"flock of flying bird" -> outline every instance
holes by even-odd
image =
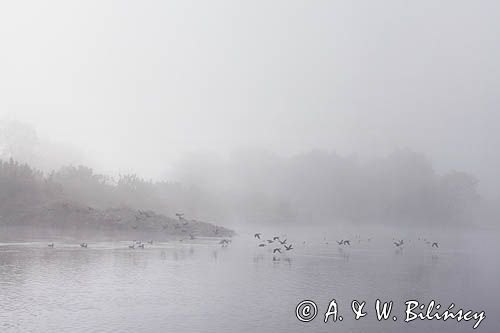
[[[282,250],[286,251],[290,251],[294,249],[292,244],[287,244],[287,238],[282,239],[278,236],[274,236],[270,239],[262,239],[262,233],[255,233],[254,238],[261,241],[257,246],[262,248],[272,244],[281,244],[272,249],[273,255],[277,253],[282,254]],[[153,240],[150,240],[145,243],[139,240],[133,240],[131,245],[127,245],[129,249],[141,248],[144,249],[146,243],[153,246]],[[405,244],[404,239],[397,240],[393,237],[393,244],[398,250],[402,249]],[[433,248],[439,248],[438,242],[431,242],[424,238],[419,237],[418,240],[423,241],[428,245],[429,245]],[[228,247],[233,240],[224,238],[217,243],[223,247]],[[340,246],[351,246],[351,241],[347,239],[342,239],[335,242]],[[80,247],[87,248],[88,244],[84,242],[80,243]],[[183,219],[183,214],[177,213],[176,215],[180,220]],[[189,234],[190,240],[196,239],[193,234]],[[54,243],[49,243],[48,248],[54,248]],[[355,235],[358,239],[358,243],[361,242],[360,235]],[[326,246],[329,244],[325,236],[324,238]],[[277,258],[273,256],[273,260],[279,260]],[[371,237],[366,240],[371,242]],[[184,241],[184,238],[179,241]],[[305,245],[305,240],[302,245]]]
[[[284,246],[284,250],[288,251],[293,249],[292,245],[287,245],[287,239],[281,240],[279,236],[275,236],[270,239],[265,240],[261,238],[263,234],[259,233],[255,233],[253,238],[263,241],[258,244],[258,248],[259,247],[273,246],[270,244],[278,243]],[[398,251],[402,249],[405,244],[404,239],[397,240],[393,237],[393,243],[398,250]],[[439,248],[438,242],[431,242],[424,238],[419,237],[418,240],[424,242],[432,248]],[[351,246],[351,240],[347,239],[342,239],[335,242],[340,246]],[[273,248],[273,254],[282,253],[282,248],[281,246]],[[357,238],[359,244],[361,242],[361,238],[359,234],[354,237]],[[325,245],[329,244],[325,235],[324,239]],[[372,238],[367,238],[367,241],[370,242]],[[304,240],[303,244],[304,246],[306,242]],[[273,257],[273,261],[277,259]]]
[[[426,240],[428,239],[421,239],[419,236],[418,241],[423,240],[427,245],[431,245],[432,248],[435,248],[433,247],[439,248],[438,242],[431,242]],[[404,244],[404,240],[395,241],[394,237],[393,239],[393,243],[397,248],[401,248],[405,243]]]
[[[280,246],[273,248],[273,254],[282,253],[281,244],[286,252],[294,249],[292,244],[287,244],[287,238],[281,240],[279,236],[275,236],[271,239],[267,239],[266,242],[262,242],[257,245],[260,247],[273,246],[270,244],[280,244]],[[137,240],[133,240],[131,245],[128,246],[129,249],[142,248],[144,249],[146,243],[153,246],[153,239],[145,242]],[[438,242],[431,242],[424,238],[419,237],[418,240],[423,241],[428,245],[429,245],[433,248],[439,248]],[[221,247],[226,247],[230,245],[232,241],[231,239],[223,239],[218,242]],[[393,244],[398,248],[402,248],[405,243],[403,239],[396,241],[393,237]],[[351,244],[350,240],[343,240],[336,241],[339,246],[350,246]],[[253,238],[261,240],[262,233],[255,233]],[[80,243],[80,247],[84,248],[88,248],[88,243],[82,242],[84,243]],[[47,247],[54,248],[54,243],[49,243]],[[194,235],[190,235],[190,240],[195,239]],[[369,237],[367,241],[372,241]],[[328,246],[328,241],[324,243]],[[305,240],[303,243],[305,244]]]
[[[285,251],[289,251],[294,249],[292,244],[287,244],[287,240],[286,238],[282,240],[279,236],[275,236],[270,239],[265,240],[261,239],[262,235],[261,233],[255,233],[254,238],[260,241],[263,240],[257,246],[262,248],[272,244],[280,244],[278,247],[274,247],[273,254],[282,253],[282,249],[281,245],[283,246]],[[129,249],[142,248],[144,249],[145,243],[137,240],[133,240],[131,245],[128,246]],[[438,242],[431,242],[424,238],[419,237],[418,240],[423,241],[428,245],[429,245],[433,248],[439,248]],[[402,249],[405,241],[401,239],[398,241],[393,238],[393,243],[397,249]],[[228,247],[231,243],[231,239],[221,239],[218,244],[222,247]],[[339,241],[336,241],[339,246],[350,246],[352,241],[343,239]],[[183,213],[175,213],[176,217],[181,221],[184,220]],[[87,243],[83,242],[84,243],[80,243],[80,247],[85,248],[89,247]],[[193,234],[189,234],[189,238],[192,240],[196,239]],[[54,243],[49,243],[47,247],[54,248]],[[147,243],[153,246],[153,239],[146,242]],[[361,242],[360,236],[356,234],[356,238],[358,238],[358,243]],[[325,236],[324,240],[326,245],[329,244]],[[371,241],[371,237],[366,240]],[[142,214],[145,212],[138,211]],[[272,260],[276,260],[275,256]],[[184,238],[179,241],[184,241]],[[305,245],[305,240],[302,244]]]
[[[269,243],[269,246],[274,243],[279,243],[279,244],[284,246],[284,251],[289,251],[294,249],[292,244],[287,244],[287,240],[286,238],[282,240],[279,236],[275,236],[271,238],[273,239],[267,239],[267,245],[266,242],[263,242],[258,245],[258,247],[266,247]],[[273,248],[273,254],[280,253],[281,255],[282,251],[282,250],[281,246],[280,246]],[[254,238],[260,240],[261,240],[262,233],[258,233],[254,234]]]

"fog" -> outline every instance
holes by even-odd
[[[498,332],[500,255],[500,130],[500,1],[488,0],[357,0],[210,0],[21,0],[0,2],[0,325],[2,332],[306,332],[470,332],[478,325],[482,333]],[[377,301],[390,302],[387,316],[378,319]]]
[[[384,189],[384,184],[373,187],[371,182],[394,169],[401,171],[407,167],[380,167],[415,155],[418,172],[427,176],[410,181],[442,195],[440,185],[449,174],[461,174],[476,180],[470,194],[496,203],[499,199],[500,159],[496,153],[500,134],[495,130],[499,122],[498,105],[500,38],[497,15],[500,5],[495,1],[386,1],[382,3],[339,1],[251,1],[242,3],[231,1],[108,1],[53,1],[49,2],[21,1],[0,4],[0,92],[0,116],[9,124],[20,122],[32,128],[38,141],[25,144],[38,147],[34,150],[3,152],[3,158],[13,156],[47,172],[65,165],[87,165],[98,173],[112,175],[135,173],[143,178],[196,186],[210,199],[246,198],[257,191],[265,202],[294,206],[287,190],[301,191],[302,211],[324,213],[319,202],[305,204],[307,193],[326,195],[324,189],[307,192],[308,185],[293,178],[293,170],[320,172],[312,182],[322,183],[321,173],[333,166],[350,169],[340,202],[356,198],[361,206],[376,205],[376,201],[356,196],[371,188]],[[192,211],[212,218],[224,216],[225,207],[214,209],[203,206]],[[294,170],[294,163],[311,160],[309,153],[320,161]],[[332,172],[331,192],[346,174]],[[403,193],[417,193],[403,184]],[[338,218],[358,219],[346,213]],[[349,209],[341,205],[336,211]],[[415,200],[409,195],[404,202]],[[377,191],[366,196],[377,197]]]

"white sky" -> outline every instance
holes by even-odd
[[[500,98],[500,1],[386,1],[183,1],[68,1],[2,1],[0,8],[0,115],[32,123],[43,137],[73,145],[85,153],[90,163],[102,170],[134,170],[147,177],[159,177],[183,152],[205,150],[223,153],[241,147],[260,147],[288,154],[316,148],[334,150],[342,154],[382,154],[403,146],[429,154],[440,169],[460,169],[474,173],[481,178],[483,187],[499,188]]]

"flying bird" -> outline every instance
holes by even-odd
[[[231,242],[232,241],[227,239],[223,239],[218,243],[223,247],[227,247]]]
[[[279,252],[280,253],[281,253],[281,249],[279,248],[275,248],[273,251],[273,253]]]
[[[432,247],[434,247],[439,248],[438,244],[439,243],[435,242],[433,244],[432,242]]]
[[[343,244],[345,245],[349,245],[350,247],[350,241],[348,240],[344,240]]]
[[[260,240],[261,233],[256,233],[255,235],[254,233],[254,238],[256,238]]]
[[[342,239],[341,241],[337,241],[338,245],[343,245],[344,241]]]
[[[273,239],[273,241],[279,240],[279,237],[278,236],[274,236]]]
[[[285,243],[286,245],[287,239],[286,239],[282,241],[280,240],[279,239],[280,244],[284,245]]]
[[[275,242],[272,240],[267,240],[267,241],[269,244]]]
[[[287,252],[288,251],[293,249],[292,244],[291,243],[289,246],[285,245],[284,246]]]
[[[263,243],[258,245],[260,247],[264,247],[267,245]]]
[[[50,243],[49,245],[48,243],[48,247],[53,248],[54,247],[54,243]]]
[[[398,242],[393,242],[397,248],[398,247],[399,247],[403,245],[405,243],[403,242],[405,241],[401,240]]]

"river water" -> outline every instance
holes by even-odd
[[[433,299],[446,308],[452,303],[465,310],[485,311],[485,317],[476,332],[500,332],[500,278],[498,237],[490,233],[482,233],[473,236],[440,238],[439,248],[433,248],[418,236],[406,239],[402,250],[393,245],[392,236],[386,235],[371,238],[351,235],[351,246],[338,246],[335,241],[322,234],[306,239],[300,235],[288,238],[295,249],[272,255],[276,242],[260,249],[252,235],[241,235],[235,238],[230,246],[222,248],[216,240],[202,239],[181,242],[175,241],[146,245],[146,249],[128,249],[130,242],[89,242],[88,248],[82,248],[74,241],[56,241],[54,248],[48,248],[46,240],[32,242],[12,241],[0,243],[0,331],[10,332],[308,332],[473,332],[474,321],[421,321],[404,322],[405,300],[417,300],[426,304]],[[318,309],[318,316],[308,323],[297,320],[295,309],[301,300],[314,300]],[[375,299],[395,302],[390,320],[378,321],[375,316]],[[323,317],[332,298],[336,300],[342,321],[323,323]],[[366,317],[355,321],[351,306],[351,300],[366,301]]]

